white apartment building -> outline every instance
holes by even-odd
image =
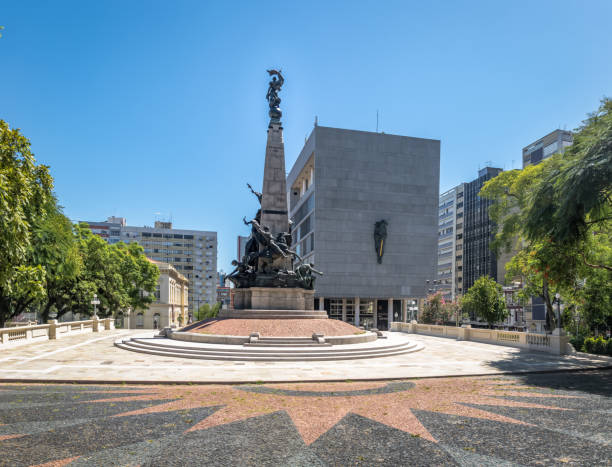
[[[438,241],[436,280],[431,290],[442,293],[444,299],[453,300],[461,293],[461,279],[462,273],[463,229],[463,201],[464,185],[461,184],[439,195],[438,216]]]
[[[212,305],[216,303],[217,249],[217,232],[209,231],[178,229],[173,228],[171,222],[155,222],[154,227],[142,227],[130,226],[116,222],[118,218],[109,218],[107,222],[86,222],[95,234],[99,235],[111,244],[120,241],[127,243],[136,242],[144,248],[145,255],[152,260],[169,264],[189,280],[188,310],[192,312],[204,304]]]

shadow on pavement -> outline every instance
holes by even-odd
[[[572,391],[578,391],[605,396],[612,396],[612,359],[600,356],[580,353],[561,357],[533,352],[522,351],[509,355],[504,359],[486,361],[487,365],[504,372],[515,373],[509,377],[529,386],[536,386],[554,389]],[[593,368],[599,365],[599,369]]]

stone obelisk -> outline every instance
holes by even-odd
[[[285,164],[283,134],[283,129],[280,121],[271,121],[267,131],[267,138],[261,208],[261,224],[269,227],[272,234],[276,235],[280,232],[289,232]]]

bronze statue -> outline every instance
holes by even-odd
[[[249,183],[247,183],[247,187],[250,189],[251,193],[255,195],[257,198],[260,204],[261,204],[262,200],[262,196],[263,196],[261,192],[256,192]]]
[[[287,255],[277,243],[274,237],[267,226],[261,226],[257,220],[255,219],[247,222],[245,218],[242,219],[245,224],[251,224],[255,232],[255,237],[259,243],[270,250],[270,252],[276,252],[279,256],[287,257]]]
[[[266,95],[266,99],[268,100],[270,110],[269,111],[269,115],[272,121],[279,122],[282,115],[282,113],[279,107],[281,100],[278,95],[278,93],[284,83],[284,78],[282,75],[281,70],[267,70],[270,76],[273,76],[272,80],[269,83],[269,87]],[[275,77],[278,76],[278,79]]]
[[[309,289],[314,289],[314,284],[315,278],[312,273],[323,275],[323,273],[315,269],[314,268],[314,264],[310,263],[304,263],[296,268],[295,273],[297,278],[302,284],[304,288]]]
[[[298,253],[291,249],[293,241],[292,232],[293,226],[290,220],[288,232],[272,232],[268,226],[262,224],[262,211],[260,207],[254,219],[248,221],[243,217],[244,224],[252,226],[250,236],[245,246],[245,253],[241,262],[233,261],[234,270],[225,277],[234,283],[237,288],[264,287],[309,288],[314,289],[314,274],[324,274],[314,268],[313,263],[305,263]],[[269,114],[272,122],[280,123],[282,113],[279,107],[281,100],[278,94],[284,83],[284,78],[280,70],[266,70],[272,78],[270,82],[266,96],[269,106]],[[248,182],[247,187],[256,196],[261,206],[263,194],[254,190]],[[301,262],[300,266],[294,267],[296,261]]]
[[[375,249],[377,256],[377,262],[381,265],[384,252],[385,243],[387,236],[387,221],[383,219],[375,223],[374,233]]]
[[[245,261],[239,263],[238,261],[234,260],[230,263],[236,268],[232,272],[224,276],[224,280],[230,280],[237,287],[248,287],[250,284],[250,279],[254,272],[253,268]]]

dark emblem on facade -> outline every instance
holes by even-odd
[[[377,256],[377,262],[381,265],[384,252],[385,244],[387,236],[387,221],[383,219],[375,223],[374,234],[375,248]]]

